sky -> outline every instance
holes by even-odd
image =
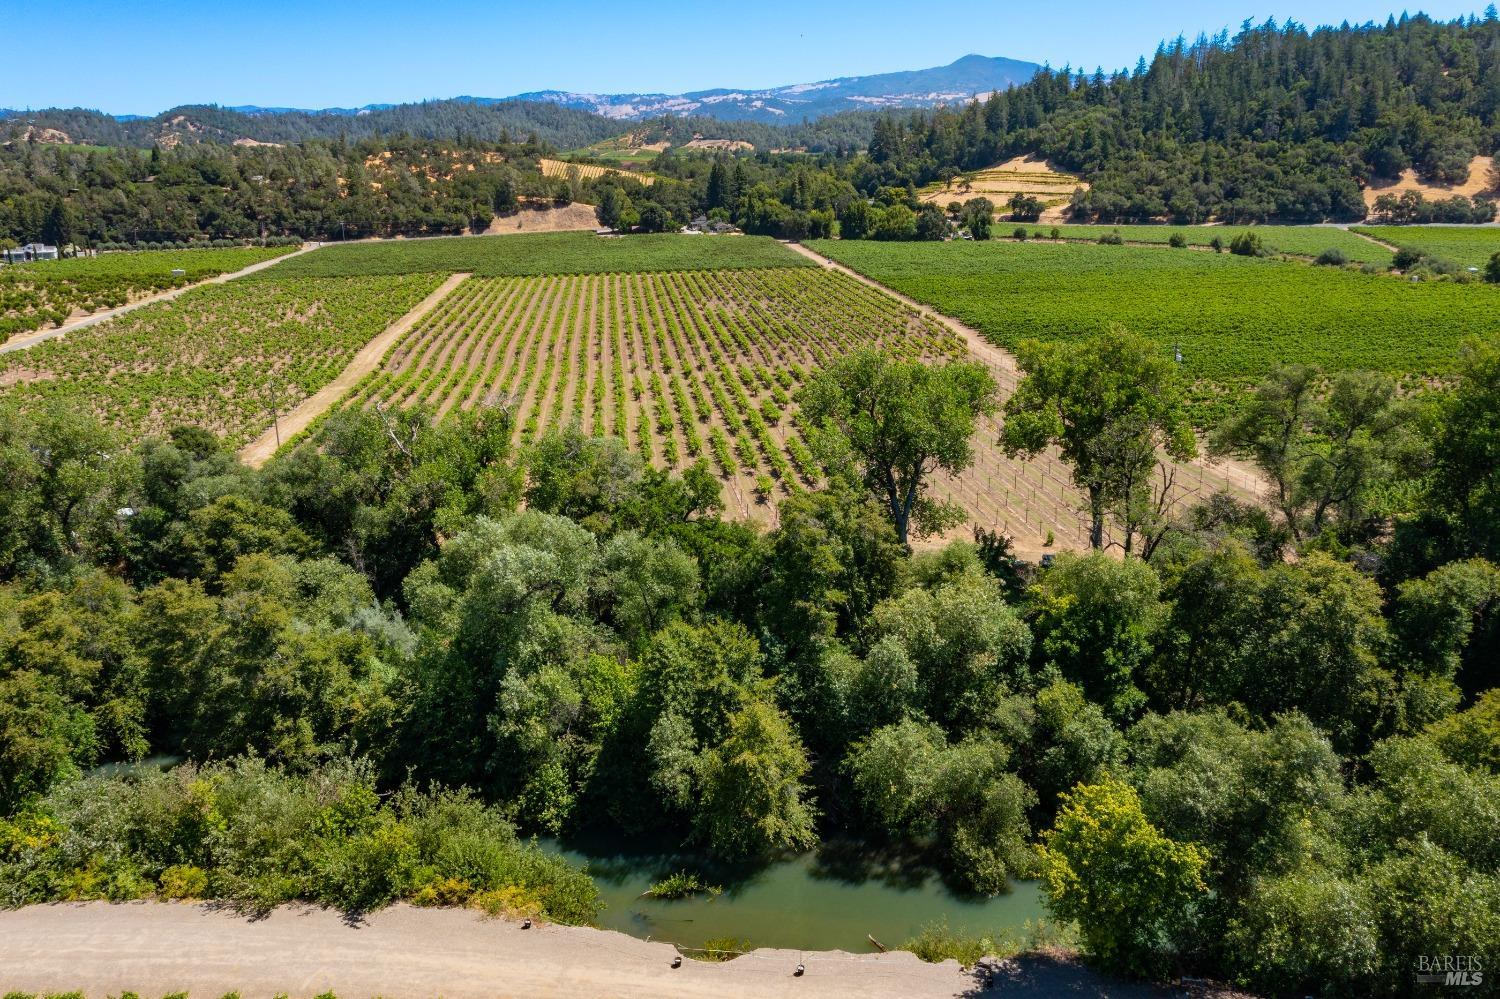
[[[1067,4],[1014,0],[942,5],[901,0],[761,0],[735,3],[574,0],[553,4],[499,0],[279,0],[196,2],[181,0],[0,0],[0,35],[12,57],[0,81],[0,108],[89,107],[112,113],[152,114],[183,103],[314,108],[400,102],[465,95],[495,97],[546,89],[601,93],[690,91],[717,87],[754,88],[941,65],[970,53],[1105,70],[1132,66],[1165,38],[1236,29],[1246,18],[1313,25],[1382,20],[1401,9],[1368,0],[1306,0],[1291,7],[1211,0],[1071,0]],[[1419,9],[1444,20],[1477,11],[1475,4],[1436,0]]]

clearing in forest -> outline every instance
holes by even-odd
[[[541,173],[546,177],[557,179],[575,178],[579,180],[592,180],[611,175],[630,177],[649,187],[654,181],[654,176],[648,173],[631,171],[591,164],[581,164],[541,157],[539,161]]]
[[[1041,217],[1042,222],[1060,221],[1076,189],[1090,186],[1079,177],[1054,170],[1048,163],[1030,156],[1023,156],[980,170],[962,174],[950,183],[937,182],[924,187],[918,194],[920,200],[946,206],[953,200],[962,201],[984,196],[994,203],[998,215],[1005,216],[1007,203],[1013,195],[1021,194],[1037,198],[1046,206]]]
[[[1496,188],[1496,176],[1494,172],[1494,158],[1490,156],[1475,156],[1469,163],[1467,180],[1460,184],[1446,184],[1429,182],[1419,178],[1414,168],[1404,169],[1396,181],[1381,180],[1372,183],[1363,190],[1366,207],[1373,209],[1376,201],[1383,195],[1389,194],[1398,196],[1408,191],[1418,192],[1428,200],[1444,200],[1457,196],[1471,198],[1494,195]]]

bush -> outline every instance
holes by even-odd
[[[705,940],[700,959],[712,962],[723,962],[728,961],[741,954],[747,953],[753,949],[752,944],[748,940],[729,937],[720,937]]]
[[[337,760],[298,776],[243,759],[233,763],[82,779],[59,787],[28,811],[0,825],[0,904],[16,905],[64,899],[215,898],[258,912],[297,899],[354,911],[372,910],[403,898],[425,905],[471,904],[493,912],[532,915],[566,923],[591,923],[598,913],[597,890],[589,876],[561,859],[519,842],[509,821],[466,791],[418,791],[407,786],[385,800],[377,794],[369,765]]]
[[[1348,260],[1346,256],[1340,249],[1334,248],[1329,248],[1321,252],[1315,259],[1315,264],[1322,266],[1334,266],[1341,267],[1347,264]]]
[[[1124,241],[1118,229],[1111,232],[1101,235],[1098,240],[1099,245],[1123,245]]]
[[[1422,261],[1424,255],[1418,250],[1407,247],[1399,247],[1393,257],[1392,268],[1401,271],[1406,271],[1410,270]]]
[[[1234,237],[1229,245],[1231,253],[1242,256],[1261,257],[1267,254],[1258,234],[1248,230]]]
[[[1212,249],[1215,253],[1221,253],[1225,247],[1221,237],[1216,235],[1211,240],[1209,244]]]
[[[1053,227],[1050,231],[1050,238],[1053,240],[1060,240],[1062,237],[1061,229],[1057,227]]]
[[[1016,227],[1013,231],[1012,238],[1018,241],[1026,241],[1028,234],[1025,227]]]
[[[1177,248],[1186,248],[1187,242],[1185,235],[1179,232],[1175,232],[1170,235],[1168,242],[1170,247]]]

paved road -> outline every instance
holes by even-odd
[[[266,269],[288,259],[311,251],[325,244],[309,243],[290,253],[256,263],[237,271],[220,275],[144,298],[115,308],[98,312],[50,330],[39,331],[13,338],[0,345],[0,354],[27,349],[39,343],[62,337],[71,332],[112,319],[153,303],[170,300],[194,288],[209,284],[218,284]]]

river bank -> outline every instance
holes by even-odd
[[[953,961],[927,965],[908,953],[870,954],[762,949],[723,964],[686,960],[673,969],[677,951],[669,944],[640,940],[615,931],[543,925],[530,928],[463,909],[422,909],[400,904],[359,918],[326,909],[286,905],[255,919],[209,903],[121,902],[44,904],[0,912],[0,991],[42,993],[78,990],[91,999],[133,991],[147,998],[182,991],[201,998],[236,991],[245,999],[285,995],[301,999],[330,991],[345,999],[379,995],[388,999],[461,999],[615,997],[622,999],[691,999],[849,996],[930,999],[983,995],[1026,996],[1078,995],[1114,999],[1146,999],[1185,994],[1180,990],[1111,981],[1070,960],[1033,954],[1002,964],[991,986],[984,971],[966,971]]]

